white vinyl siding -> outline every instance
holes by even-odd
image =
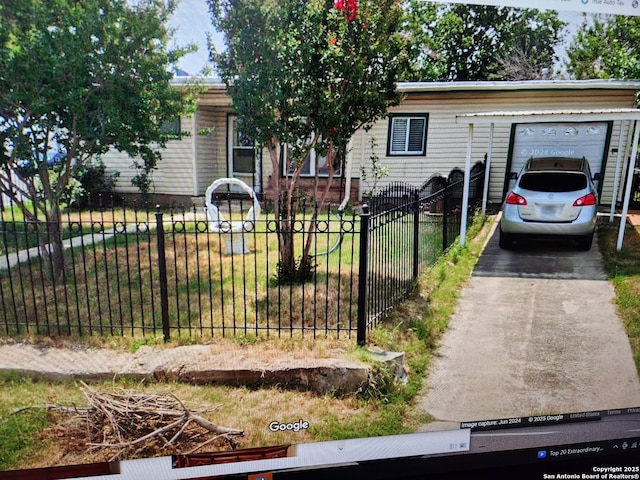
[[[391,117],[390,122],[389,147],[388,151],[389,155],[425,155],[427,115],[419,116],[397,116]]]
[[[161,158],[152,173],[151,182],[151,193],[168,193],[174,195],[193,196],[195,191],[193,161],[193,117],[182,117],[181,122],[182,132],[189,132],[185,135],[181,135],[179,139],[173,139],[168,141],[165,148],[161,150]],[[109,172],[120,172],[116,184],[116,190],[122,193],[139,193],[138,188],[131,184],[131,180],[139,172],[132,167],[134,160],[125,153],[112,149],[101,156]]]
[[[517,111],[571,109],[628,108],[634,106],[634,96],[632,90],[593,90],[539,91],[520,91],[441,92],[435,93],[423,92],[407,93],[402,103],[390,110],[391,118],[398,117],[405,118],[417,116],[417,112],[428,111],[428,128],[425,150],[429,156],[389,155],[390,119],[377,121],[370,130],[360,129],[353,137],[351,155],[353,161],[352,174],[357,177],[363,167],[366,177],[360,184],[361,195],[374,187],[378,190],[395,181],[403,181],[419,187],[434,174],[447,176],[453,167],[464,168],[467,149],[469,130],[468,125],[456,123],[456,115],[492,111]],[[510,140],[511,124],[506,122],[494,124],[489,194],[489,202],[501,202],[502,198]],[[615,170],[616,156],[620,123],[616,121],[613,126],[601,199],[601,203],[610,202]],[[472,165],[483,160],[489,148],[490,125],[476,125],[473,133],[472,146]],[[389,169],[389,174],[375,181],[371,159],[374,155],[378,157],[380,164]],[[376,143],[373,150],[371,144],[372,137]],[[624,131],[628,131],[629,125],[625,124]]]

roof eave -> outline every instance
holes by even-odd
[[[625,90],[640,90],[640,80],[530,80],[526,81],[485,81],[453,82],[401,82],[397,84],[398,91],[402,93],[416,93],[464,91],[513,91],[536,90],[587,90],[591,89],[606,90],[616,89]]]

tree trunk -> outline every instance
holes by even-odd
[[[39,230],[39,243],[41,254],[46,259],[45,264],[47,266],[50,278],[56,283],[65,280],[65,263],[64,248],[62,235],[61,213],[58,205],[50,205],[46,212],[46,220]]]
[[[277,278],[280,283],[303,283],[312,279],[316,270],[315,259],[311,252],[318,214],[326,202],[334,176],[336,152],[332,143],[329,148],[327,161],[329,166],[329,174],[322,192],[319,196],[317,172],[318,168],[316,164],[316,176],[313,195],[311,219],[304,218],[299,223],[296,217],[300,212],[300,201],[297,181],[300,177],[303,165],[308,161],[318,139],[316,135],[313,140],[308,146],[305,157],[295,162],[296,167],[293,172],[281,178],[278,172],[290,172],[289,165],[281,165],[282,158],[280,144],[274,139],[268,146],[273,168],[272,182],[269,186],[275,190],[277,200],[276,211],[278,222],[279,261]],[[300,238],[300,258],[296,260],[296,238]],[[301,225],[300,231],[295,230]]]
[[[278,203],[278,210],[279,226],[278,230],[279,248],[278,280],[282,283],[303,283],[310,280],[313,276],[315,269],[310,255],[302,255],[299,260],[295,259],[296,252],[295,248],[297,235],[303,236],[310,233],[305,231],[307,221],[303,220],[303,226],[300,231],[296,230],[298,225],[296,217],[299,208],[296,200],[290,197],[296,193],[288,191],[282,193],[281,199]]]

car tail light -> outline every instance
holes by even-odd
[[[590,193],[586,195],[581,197],[574,201],[573,206],[579,207],[586,206],[596,205],[596,196],[592,193]]]
[[[506,203],[512,205],[517,205],[522,206],[527,205],[527,201],[524,197],[513,192],[509,192],[506,199]]]

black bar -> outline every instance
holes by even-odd
[[[168,342],[170,338],[169,311],[168,302],[167,271],[166,265],[165,244],[163,222],[163,214],[158,204],[155,213],[156,217],[158,257],[158,264],[160,287],[162,319],[163,335],[164,341]]]
[[[366,326],[367,304],[368,291],[367,287],[368,281],[368,254],[369,232],[369,226],[370,216],[369,207],[366,203],[363,207],[363,211],[360,217],[361,221],[360,242],[359,274],[358,283],[358,306],[357,329],[357,344],[363,347],[366,343]]]
[[[417,190],[414,195],[413,207],[414,211],[413,234],[413,277],[414,282],[418,278],[419,272],[419,261],[420,251],[419,247],[420,231],[420,212],[419,193]]]
[[[199,331],[201,337],[203,333],[203,311],[201,294],[202,290],[201,272],[200,263],[200,250],[199,241],[200,223],[197,219],[196,205],[192,205],[192,211],[194,222],[194,230],[196,261],[197,294],[198,313]]]

